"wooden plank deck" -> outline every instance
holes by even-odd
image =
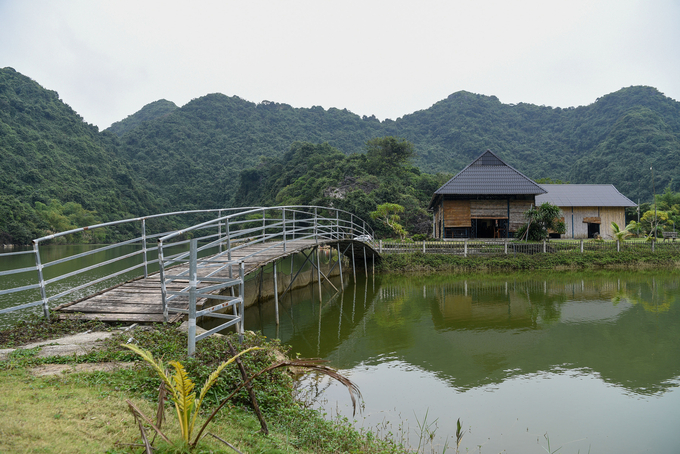
[[[157,272],[145,278],[140,278],[115,286],[82,299],[57,306],[54,310],[58,312],[60,318],[73,318],[87,320],[97,319],[106,322],[160,323],[164,321],[160,277]],[[280,258],[320,245],[336,245],[339,241],[292,240],[287,242],[285,253],[282,245],[271,247],[271,244],[261,243],[243,247],[232,252],[232,260],[244,260],[246,275]],[[178,298],[179,302],[171,301],[168,307],[187,310],[188,306],[187,298]],[[167,291],[179,291],[187,284],[180,282],[173,282],[167,287]],[[356,259],[363,267],[363,247],[356,247],[355,252]],[[184,314],[170,311],[170,322],[181,320]],[[165,273],[175,275],[189,267],[187,266],[178,266]],[[342,250],[354,241],[345,240],[339,242]],[[197,308],[200,310],[207,299],[197,299]],[[228,277],[228,270],[224,270],[218,277]],[[233,269],[234,276],[238,276],[238,269]],[[198,287],[212,285],[209,283],[203,283]],[[359,242],[353,242],[359,246],[364,246]]]

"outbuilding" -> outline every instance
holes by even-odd
[[[524,213],[536,203],[537,196],[546,193],[545,189],[506,163],[491,151],[487,150],[470,164],[452,178],[435,192],[427,209],[433,213],[434,226],[432,235],[436,238],[510,238],[525,221]]]
[[[536,205],[548,202],[561,208],[566,226],[566,231],[560,238],[593,238],[598,235],[604,238],[614,238],[611,222],[615,222],[621,229],[625,228],[625,208],[638,206],[618,191],[613,185],[607,184],[540,184],[546,193],[536,196]]]

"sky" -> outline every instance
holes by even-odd
[[[357,114],[395,119],[426,108],[460,90],[497,97],[505,104],[526,103],[556,107],[587,105],[604,95],[632,85],[651,85],[675,100],[680,100],[680,0],[480,0],[418,1],[382,0],[304,1],[288,0],[206,1],[82,0],[0,0],[0,67],[11,67],[55,92],[88,122],[103,128],[134,113],[150,102],[166,98],[179,106],[209,93],[221,93],[257,103],[266,100],[301,107],[343,108]]]

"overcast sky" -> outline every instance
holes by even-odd
[[[0,0],[0,67],[11,67],[57,93],[88,122],[104,128],[156,100],[167,99],[181,106],[192,99],[217,92],[255,102],[266,100],[302,107],[345,108],[357,114],[394,119],[427,107],[459,90],[497,96],[504,103],[526,103],[564,107],[592,104],[599,97],[630,85],[651,85],[670,97],[680,101],[680,0],[599,0],[403,1],[396,0],[290,1],[194,1]]]

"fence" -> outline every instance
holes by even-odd
[[[167,223],[157,221],[164,219],[173,219],[170,223],[189,225],[194,224],[199,219],[216,215],[221,218],[224,213],[250,209],[247,208],[195,210],[166,213],[99,224],[57,233],[33,240],[32,250],[6,253],[0,253],[0,262],[7,257],[22,255],[27,259],[32,256],[33,265],[0,271],[0,276],[23,276],[18,282],[25,284],[0,289],[0,295],[29,302],[2,308],[0,305],[0,314],[26,309],[42,305],[43,316],[48,317],[50,305],[67,299],[75,300],[135,277],[147,277],[150,273],[158,269],[156,240],[160,237],[167,235],[168,231],[149,231],[149,223],[154,224],[156,230],[165,227]],[[70,235],[90,233],[107,229],[123,230],[131,232],[133,237],[113,244],[97,245],[88,250],[45,260],[45,246]],[[78,245],[87,250],[90,246]]]
[[[680,251],[680,242],[653,241],[649,242],[627,241],[622,243],[617,240],[554,240],[539,242],[524,242],[508,240],[477,240],[443,241],[401,242],[384,242],[380,240],[376,248],[380,254],[421,252],[469,256],[485,256],[519,254],[531,254],[565,252],[610,251],[618,252],[625,251]]]

